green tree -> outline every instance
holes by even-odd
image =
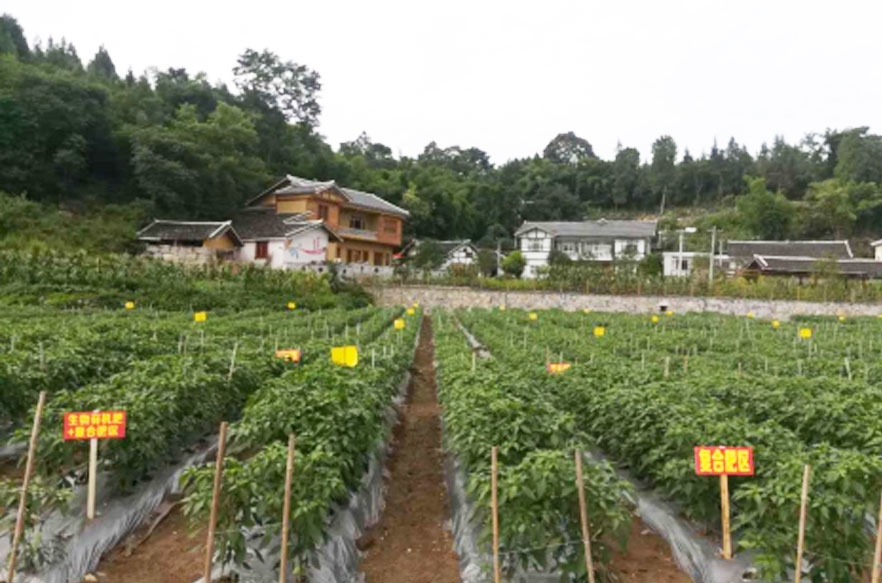
[[[494,250],[485,248],[478,249],[477,260],[480,273],[486,277],[492,277],[496,275],[498,269],[496,252]]]
[[[30,50],[22,29],[15,18],[7,14],[3,14],[0,18],[0,54],[10,54],[20,59],[27,59],[30,55]]]
[[[635,148],[619,148],[613,166],[613,184],[612,201],[615,207],[625,206],[635,200],[640,178],[640,154]]]
[[[96,54],[88,65],[86,69],[89,74],[106,81],[115,81],[119,79],[112,60],[109,54],[102,44],[99,48]]]
[[[413,265],[417,268],[427,270],[434,270],[440,268],[446,258],[443,249],[437,241],[430,239],[426,239],[419,242],[416,247],[416,252],[413,259]]]
[[[267,108],[281,112],[287,120],[293,120],[313,127],[318,125],[318,118],[322,110],[316,97],[321,88],[320,77],[318,73],[292,61],[283,61],[278,55],[267,50],[260,52],[248,48],[239,58],[235,68],[236,84],[245,95],[246,100],[252,100]]]
[[[520,251],[514,251],[504,258],[501,264],[502,270],[508,275],[509,275],[519,279],[522,275],[527,262]]]
[[[772,193],[766,189],[765,179],[761,178],[745,177],[749,192],[737,199],[737,208],[744,224],[755,236],[761,239],[785,239],[790,237],[794,230],[796,215],[796,205],[780,193]]]
[[[675,141],[669,136],[662,136],[653,143],[652,150],[652,160],[650,168],[650,181],[655,199],[661,202],[663,208],[676,182],[676,159],[677,149]]]
[[[575,164],[585,159],[592,158],[597,158],[590,143],[586,140],[576,135],[572,132],[560,133],[547,144],[543,151],[543,157],[553,162],[558,163]]]

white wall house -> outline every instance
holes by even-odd
[[[615,260],[628,258],[638,261],[642,259],[650,252],[652,240],[656,236],[657,222],[651,221],[607,220],[602,219],[595,221],[567,222],[525,222],[515,233],[518,242],[518,246],[526,261],[523,277],[528,278],[536,277],[540,268],[547,266],[550,252],[555,249],[567,254],[573,261],[586,261],[611,262]]]
[[[283,269],[298,269],[308,265],[322,264],[326,261],[328,245],[331,240],[340,241],[339,237],[327,228],[321,220],[307,220],[301,214],[277,214],[273,208],[257,208],[244,210],[234,217],[233,224],[244,243],[237,253],[237,260]]]
[[[434,241],[444,255],[444,259],[438,271],[440,272],[445,270],[452,265],[472,265],[477,263],[478,250],[469,239],[464,240],[444,240]],[[411,260],[415,258],[418,254],[420,245],[423,241],[413,240],[403,248],[401,253]]]
[[[703,252],[683,252],[673,251],[663,253],[663,272],[664,276],[675,277],[683,277],[691,275],[695,268],[697,262],[707,267],[708,261],[709,253]],[[727,255],[714,255],[716,273],[723,273],[728,269],[731,258]]]
[[[882,239],[878,240],[871,243],[874,248],[875,252],[875,261],[882,261]]]

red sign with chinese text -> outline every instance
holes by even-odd
[[[753,448],[749,447],[701,446],[695,446],[694,454],[695,471],[697,475],[708,476],[728,475],[733,476],[754,476]]]
[[[75,412],[65,413],[63,435],[64,440],[117,439],[125,438],[127,415],[125,411],[98,411],[96,412]]]

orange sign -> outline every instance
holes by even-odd
[[[548,363],[546,366],[547,371],[552,374],[559,374],[567,370],[571,367],[571,364],[567,362],[560,362],[556,363]]]
[[[280,349],[275,351],[275,357],[291,362],[295,363],[300,362],[301,358],[301,351],[298,349]]]
[[[121,439],[125,437],[126,429],[127,415],[125,411],[100,411],[96,412],[72,412],[64,414],[64,425],[63,436],[64,440],[116,439]]]
[[[697,475],[708,476],[730,475],[735,476],[754,476],[753,449],[748,447],[702,446],[695,446],[694,454],[695,471]]]

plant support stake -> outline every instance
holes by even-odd
[[[722,520],[722,531],[723,541],[722,555],[724,559],[729,560],[732,558],[732,550],[730,524],[730,505],[728,481],[728,475],[722,474],[720,478],[721,506]]]
[[[802,485],[801,498],[797,552],[795,568],[795,583],[800,583],[802,576],[802,567],[804,547],[808,494],[810,475],[810,465],[805,465]]]
[[[584,488],[584,484],[582,466],[582,455],[580,451],[575,451],[576,478],[578,493],[582,534],[588,580],[589,583],[595,583],[593,563],[591,552],[591,545]]]
[[[491,452],[491,496],[492,518],[493,540],[493,555],[494,583],[501,583],[501,577],[499,557],[499,528],[498,509],[497,486],[497,478],[498,464],[497,460],[498,454],[498,446],[493,446]]]
[[[872,576],[871,583],[880,583],[880,564],[882,564],[882,500],[880,500],[880,509],[877,522],[876,545],[875,543],[874,560],[872,570]]]
[[[283,504],[283,511],[281,541],[281,549],[280,566],[279,583],[285,583],[287,576],[288,552],[289,529],[290,517],[291,495],[294,464],[294,456],[296,443],[295,434],[289,434],[286,471],[285,486],[285,496]]]
[[[40,393],[31,434],[27,456],[25,472],[23,479],[13,538],[9,558],[8,583],[12,583],[16,567],[16,556],[23,530],[27,500],[27,492],[33,469],[41,418],[46,398],[46,391]]]
[[[223,469],[223,462],[225,455],[226,441],[226,437],[228,426],[227,422],[222,422],[220,426],[213,489],[212,501],[209,524],[207,535],[203,573],[203,583],[211,583],[211,578],[216,522],[222,483]]]

